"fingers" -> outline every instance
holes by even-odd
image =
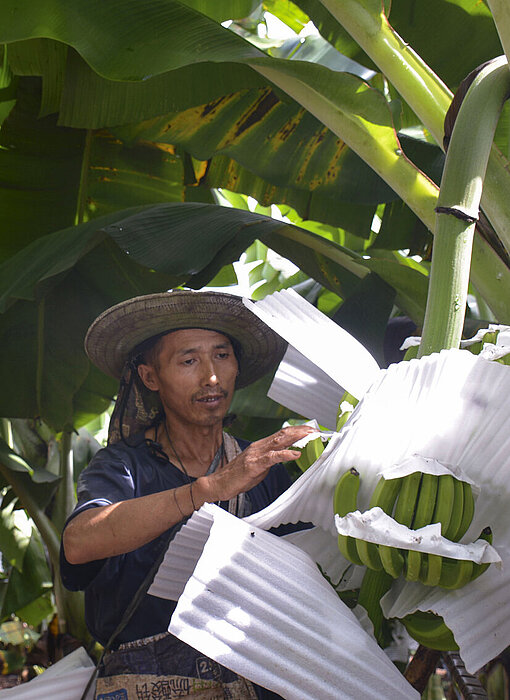
[[[264,462],[274,464],[278,462],[284,462],[298,459],[301,453],[298,449],[288,449],[293,444],[307,435],[317,430],[308,425],[301,425],[299,426],[289,426],[281,429],[277,432],[263,440],[259,441],[262,453],[261,456]]]
[[[265,439],[272,442],[276,447],[283,448],[288,447],[309,434],[316,432],[316,429],[307,425],[300,425],[298,426],[289,426],[281,429],[272,435]]]
[[[295,460],[299,458],[302,453],[298,450],[292,450],[284,449],[286,450],[274,451],[267,453],[267,457],[271,463],[271,465],[279,462],[283,462]]]

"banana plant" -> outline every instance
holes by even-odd
[[[434,230],[440,168],[439,147],[400,134],[396,100],[401,96],[436,140],[441,146],[443,117],[452,95],[430,68],[397,37],[380,1],[301,3],[300,22],[310,17],[329,28],[334,46],[357,47],[356,59],[371,56],[371,67],[382,72],[369,83],[358,75],[339,72],[320,64],[274,57],[219,23],[256,9],[252,2],[176,2],[144,3],[142,16],[133,0],[52,2],[31,3],[8,0],[0,37],[3,43],[0,103],[5,120],[1,131],[0,168],[9,175],[0,191],[6,213],[2,241],[2,331],[6,388],[22,376],[23,386],[12,387],[1,413],[8,416],[42,417],[56,430],[67,433],[104,409],[115,389],[89,365],[80,344],[88,323],[101,309],[126,297],[182,284],[200,288],[257,238],[290,259],[344,302],[368,279],[380,279],[394,290],[396,304],[421,326],[427,292],[427,269],[397,252],[401,248],[414,248],[411,236],[396,237],[392,230],[403,222],[419,231],[421,253],[430,245],[428,230]],[[494,232],[475,235],[472,280],[499,320],[506,321],[509,279],[504,224],[506,198],[498,186],[506,180],[504,156],[493,150],[486,177],[487,214],[504,244],[498,247]],[[296,210],[297,226],[212,206],[211,185],[260,196],[266,204],[283,201]],[[494,47],[494,24],[485,6],[479,16],[493,28],[480,45]],[[61,514],[69,509],[71,479],[61,491]],[[189,257],[189,235],[201,229],[203,240]],[[382,217],[381,238],[371,229],[376,207]],[[70,465],[67,437],[63,439],[62,464]],[[463,0],[458,4],[469,19],[478,19]],[[450,3],[441,2],[437,12],[449,10]],[[302,219],[318,218],[315,229]],[[125,212],[127,204],[142,208]],[[398,2],[391,14],[399,18]],[[277,2],[266,5],[277,13]],[[25,338],[37,338],[36,347]]]

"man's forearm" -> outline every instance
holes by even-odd
[[[65,529],[63,537],[64,552],[67,560],[72,564],[81,564],[130,552],[148,543],[203,505],[210,491],[206,484],[201,484],[204,477],[196,480],[193,484],[104,506],[89,509],[76,516]]]

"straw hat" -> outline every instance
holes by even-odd
[[[136,297],[120,303],[104,311],[91,325],[85,339],[85,349],[92,362],[108,375],[120,379],[126,362],[140,343],[158,334],[177,329],[198,328],[220,332],[237,341],[241,349],[239,373],[236,384],[238,388],[248,385],[265,374],[281,360],[286,348],[286,342],[243,305],[242,298],[230,294],[215,292],[200,292],[179,290]]]

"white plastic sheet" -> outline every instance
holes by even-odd
[[[211,658],[249,679],[291,700],[344,700],[419,699],[418,695],[359,623],[355,615],[342,602],[320,573],[315,562],[294,545],[237,519],[215,506],[206,505],[192,519],[213,516],[211,530],[202,554],[180,598],[170,624],[169,631]]]
[[[84,649],[81,647],[51,666],[41,674],[27,683],[8,689],[0,691],[0,700],[42,700],[47,698],[53,700],[80,700],[94,669],[94,664]],[[93,700],[95,692],[95,683],[93,683],[86,696],[86,700]]]
[[[256,315],[331,378],[335,382],[357,398],[361,397],[372,383],[379,372],[379,367],[376,361],[360,342],[292,290],[281,290],[256,303],[244,298],[243,303]]]
[[[334,381],[327,374],[296,350],[293,346],[289,345],[275,375],[267,396],[298,414],[308,418],[315,418],[322,426],[335,430],[338,407],[345,390]]]
[[[332,500],[337,479],[354,465],[362,475],[357,507],[364,512],[381,473],[417,453],[429,459],[456,466],[480,487],[473,522],[461,541],[465,544],[474,542],[486,526],[491,526],[494,534],[494,546],[498,553],[510,542],[510,480],[510,432],[508,428],[508,416],[510,412],[510,367],[489,362],[463,350],[449,350],[417,360],[399,363],[382,372],[356,408],[344,430],[333,438],[321,458],[274,503],[247,519],[253,524],[266,528],[276,526],[283,522],[310,521],[324,530],[324,537],[336,537]],[[494,582],[494,593],[487,596],[487,576],[500,583],[505,577],[492,565],[487,573],[457,593],[438,589],[436,596],[459,645],[461,655],[471,671],[475,671],[510,644],[510,618],[501,612],[510,609],[510,586],[503,587]],[[398,610],[400,617],[413,610],[407,596],[407,590],[416,591],[432,610],[430,592],[425,586],[407,583],[403,586]],[[482,638],[487,631],[486,620],[498,615],[498,634],[491,637],[489,646]],[[450,608],[457,611],[456,600],[469,592],[470,603],[463,615],[449,613]]]

